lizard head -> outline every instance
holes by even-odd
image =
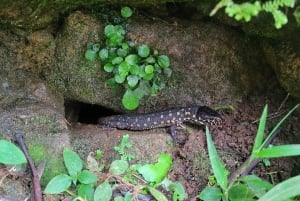
[[[212,109],[208,107],[204,106],[200,106],[198,109],[196,116],[196,123],[207,125],[217,125],[221,124],[224,120],[220,115],[219,113]]]

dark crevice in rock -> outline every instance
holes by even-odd
[[[98,118],[107,116],[114,115],[117,113],[113,111],[104,107],[98,106],[100,105],[90,104],[73,100],[66,100],[65,103],[65,117],[68,121],[73,123],[76,122],[88,124],[97,124],[97,122]]]

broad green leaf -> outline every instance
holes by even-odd
[[[146,58],[146,62],[150,64],[154,64],[156,61],[154,57],[150,56]]]
[[[154,68],[153,65],[146,65],[145,68],[145,73],[150,74],[152,74],[154,72]]]
[[[213,143],[208,127],[206,125],[206,132],[207,144],[210,162],[212,166],[213,172],[218,184],[220,185],[223,190],[223,191],[227,191],[227,178],[228,172],[225,167],[217,153],[217,151]]]
[[[138,63],[138,55],[134,54],[129,54],[131,55],[126,56],[125,61],[130,65],[134,65]]]
[[[114,65],[119,64],[123,61],[123,58],[121,57],[115,57],[112,61],[113,66]]]
[[[85,170],[81,171],[78,175],[78,180],[83,184],[92,184],[96,182],[98,178],[97,177],[96,175],[91,172],[87,170]]]
[[[139,100],[137,96],[134,94],[132,90],[128,89],[127,90],[123,96],[122,101],[123,106],[127,109],[129,110],[133,110],[137,108],[139,104]]]
[[[94,201],[110,201],[110,200],[112,196],[112,188],[110,184],[106,181],[104,182],[97,187],[94,194]]]
[[[300,144],[288,144],[290,145],[285,145],[271,146],[262,150],[254,155],[256,156],[254,157],[261,158],[270,158],[283,157],[292,156],[296,156],[300,155]]]
[[[141,45],[137,47],[138,54],[139,56],[144,58],[149,56],[150,52],[150,48],[146,45]]]
[[[125,76],[127,75],[130,70],[130,67],[128,63],[124,61],[123,62],[119,64],[118,69],[118,70],[120,74],[120,75]]]
[[[109,73],[113,71],[114,69],[114,65],[111,63],[106,63],[104,66],[104,70]]]
[[[126,33],[123,26],[121,25],[115,25],[115,28],[117,35],[122,36]],[[122,42],[121,46],[123,44]]]
[[[157,60],[160,67],[161,65],[162,68],[166,68],[170,66],[170,61],[168,56],[164,55],[160,55],[160,57],[159,55]]]
[[[107,49],[105,47],[103,50],[102,48],[99,52],[99,58],[103,61],[107,59],[108,59],[109,53]]]
[[[27,163],[26,157],[25,156],[21,150],[14,144],[6,140],[0,140],[0,163],[6,164],[9,165],[16,165],[20,164]]]
[[[263,148],[261,146],[263,142],[263,140],[265,128],[267,117],[268,106],[266,105],[264,108],[263,112],[261,116],[258,128],[258,130],[256,135],[255,140],[252,151],[251,156],[252,157]]]
[[[106,26],[105,27],[104,32],[107,38],[108,37],[109,38],[116,34],[115,27],[112,25],[108,25]]]
[[[121,74],[115,74],[114,78],[115,82],[120,84],[124,82],[126,77],[126,75],[124,76],[119,75]]]
[[[259,201],[281,201],[286,200],[295,196],[300,195],[300,176],[296,176],[291,178],[290,178],[280,183],[275,186],[258,200]]]
[[[127,7],[124,7],[121,9],[121,13],[122,17],[127,18],[128,18],[132,15],[132,11],[131,8]]]
[[[140,174],[142,174],[146,181],[150,182],[160,183],[163,179],[167,174],[171,166],[172,162],[172,160],[169,154],[167,154],[163,153],[162,155],[161,153],[156,164],[147,164],[142,166],[137,169]]]
[[[69,175],[73,176],[77,175],[77,173],[81,171],[83,167],[82,160],[80,158],[78,154],[68,148],[64,148],[63,153],[64,162],[69,174]]]
[[[268,182],[265,181],[258,177],[254,175],[246,175],[238,180],[246,184],[255,194],[258,198],[265,194],[265,193],[273,187],[273,185]]]
[[[117,50],[117,55],[121,57],[126,57],[128,53],[128,50],[127,50],[120,48]]]
[[[83,198],[84,198],[88,201],[93,201],[94,193],[94,189],[92,185],[86,184],[80,184],[78,187],[77,191],[78,195],[82,197]]]
[[[126,43],[122,43],[121,47],[123,48],[121,49],[128,50],[130,49],[129,44],[125,42]]]
[[[220,201],[221,199],[223,194],[222,193],[220,189],[216,187],[212,186],[208,186],[204,188],[199,195],[199,198],[204,201]]]
[[[138,98],[138,99],[142,99],[143,97],[146,93],[140,86],[138,87],[133,91],[134,93]]]
[[[119,45],[123,42],[124,36],[116,34],[114,35],[112,35],[108,40],[108,42],[107,40],[109,46],[115,47]]]
[[[87,49],[85,53],[85,58],[89,61],[95,61],[97,57],[97,52],[94,51],[90,49]]]
[[[151,73],[149,74],[145,74],[143,77],[143,79],[149,81],[153,79],[154,75],[155,74]]]
[[[251,191],[252,190],[245,185],[243,184],[239,184],[231,187],[228,194],[229,200],[236,201],[242,200],[246,200],[253,199],[255,194]]]
[[[154,198],[159,201],[168,201],[168,200],[164,194],[156,189],[152,187],[148,186],[147,187],[148,190]]]
[[[49,194],[58,194],[65,191],[70,187],[72,182],[72,178],[69,176],[65,174],[60,174],[62,175],[58,175],[51,179],[49,183],[47,185],[44,191],[44,193]]]
[[[130,87],[135,87],[137,84],[139,80],[139,76],[135,75],[130,75],[128,76],[127,77],[127,82]]]
[[[124,160],[116,160],[112,162],[110,167],[109,172],[116,175],[120,175],[124,173],[125,173],[129,166],[128,162]]]
[[[135,65],[131,65],[130,68],[130,73],[134,75],[139,75],[140,71],[140,67],[136,64]]]

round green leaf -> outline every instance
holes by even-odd
[[[117,55],[121,57],[126,57],[128,53],[128,50],[120,48],[117,50]]]
[[[146,61],[148,63],[154,64],[156,61],[154,57],[151,56],[147,58]]]
[[[129,75],[127,78],[127,82],[129,86],[133,88],[134,87],[136,86],[139,80],[139,76],[133,75]]]
[[[68,171],[71,176],[77,175],[77,173],[81,171],[83,167],[83,165],[82,161],[78,155],[78,154],[71,150],[67,148],[64,148],[63,153],[63,157],[65,165]]]
[[[154,75],[155,74],[151,73],[149,74],[145,74],[143,77],[144,80],[149,80],[147,81],[151,80],[152,80],[152,79]]]
[[[100,44],[96,44],[98,43],[94,44],[93,44],[91,49],[95,52],[98,52],[100,48]]]
[[[78,175],[78,180],[83,184],[92,184],[96,182],[97,180],[97,176],[91,172],[87,170],[85,170],[81,171]]]
[[[6,140],[0,140],[0,163],[11,165],[16,165],[20,164],[27,163],[27,161],[24,154],[23,153],[16,145]]]
[[[144,57],[144,58],[149,56],[150,52],[150,50],[148,46],[146,45],[141,45],[137,47],[138,54],[140,57]]]
[[[145,68],[145,72],[148,74],[149,74],[153,73],[154,69],[155,68],[151,65],[147,65]]]
[[[156,56],[158,55],[158,50],[155,49],[153,52],[153,55]]]
[[[108,37],[109,38],[116,34],[115,27],[112,25],[108,25],[106,26],[105,27],[104,32],[107,38]]]
[[[94,193],[94,189],[92,185],[82,184],[80,184],[77,191],[78,195],[82,197],[83,198],[87,198],[85,199],[89,201],[93,200]]]
[[[217,200],[221,200],[223,194],[222,193],[220,189],[216,187],[212,186],[208,186],[199,194],[199,198],[203,200],[210,200],[212,201]]]
[[[137,64],[138,60],[138,55],[135,54],[132,54],[128,55],[125,59],[125,60],[129,65],[133,65]]]
[[[104,182],[97,187],[94,194],[94,201],[110,201],[110,200],[112,196],[112,188],[110,184],[106,181]]]
[[[108,55],[108,51],[105,47],[103,50],[102,48],[99,52],[99,56],[102,61],[108,58],[109,54]]]
[[[141,68],[137,65],[131,65],[130,68],[130,73],[134,75],[139,75],[140,69]]]
[[[125,31],[123,26],[121,25],[115,25],[115,30],[117,34],[117,35],[121,36],[125,35],[126,32]]]
[[[127,76],[122,76],[119,74],[115,74],[114,78],[115,82],[120,84],[124,82],[126,77]]]
[[[108,43],[109,46],[115,47],[121,44],[124,38],[124,36],[115,34],[116,35],[113,35],[109,38]]]
[[[163,67],[161,68],[165,68],[169,67],[170,63],[169,57],[165,55],[161,55],[159,56],[158,57],[158,62],[159,66]]]
[[[97,56],[97,52],[96,52],[91,49],[87,49],[85,53],[85,58],[89,61],[95,61]]]
[[[112,61],[113,66],[114,65],[119,64],[123,61],[123,58],[121,57],[115,57]]]
[[[123,96],[122,101],[123,106],[127,109],[129,110],[133,110],[137,108],[139,104],[139,100],[137,96],[133,93],[133,91],[128,89]]]
[[[116,175],[120,175],[124,173],[125,173],[129,166],[128,162],[124,160],[116,160],[112,162],[110,167],[109,172]]]
[[[129,50],[130,47],[128,43],[122,43],[122,49],[127,50]]]
[[[130,67],[127,62],[123,61],[118,67],[119,74],[125,77],[128,73],[130,69]]]
[[[114,70],[114,65],[110,63],[108,63],[104,65],[104,69],[105,71],[110,73],[111,72]]]
[[[132,15],[132,11],[131,8],[127,7],[124,7],[121,9],[121,13],[122,17],[127,18],[128,18]]]
[[[58,194],[65,191],[71,186],[72,178],[69,176],[65,174],[60,174],[62,175],[58,175],[51,179],[50,181],[47,185],[44,191],[44,193],[49,194]]]

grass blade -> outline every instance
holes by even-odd
[[[217,182],[221,187],[224,190],[222,191],[227,191],[227,178],[228,172],[225,167],[217,153],[217,151],[213,143],[208,127],[206,127],[206,134],[208,150],[210,162],[212,166],[213,172],[217,181]]]
[[[292,108],[284,117],[280,120],[272,130],[265,140],[261,147],[262,148],[268,140],[268,139],[272,137],[272,136],[281,125],[287,118],[288,116],[289,118],[290,114],[300,106],[300,104],[298,104]]]
[[[258,200],[259,201],[278,201],[287,200],[287,199],[295,196],[300,195],[300,175],[291,178],[280,183],[275,186]]]
[[[267,104],[264,108],[263,112],[261,116],[257,133],[253,147],[251,155],[251,157],[255,155],[255,153],[259,152],[262,147],[261,147],[263,140],[265,127],[267,118],[267,112],[268,108]]]
[[[291,145],[286,145],[272,146],[262,150],[254,155],[256,156],[254,157],[261,158],[273,158],[280,157],[295,156],[300,155],[300,144],[289,144]]]

